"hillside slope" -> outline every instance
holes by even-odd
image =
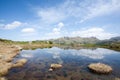
[[[94,44],[100,41],[100,40],[94,37],[87,38],[77,37],[61,37],[63,38],[53,39],[49,40],[53,42],[53,43],[66,45],[73,44]]]

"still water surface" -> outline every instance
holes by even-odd
[[[23,58],[25,58],[29,61],[22,67],[18,68],[14,68],[10,70],[8,75],[6,76],[8,79],[9,80],[118,80],[116,79],[120,78],[120,52],[115,51],[107,49],[102,48],[86,49],[78,49],[80,50],[72,49],[62,49],[55,47],[51,48],[49,48],[30,50],[22,50],[19,55],[17,55],[13,62],[18,59]],[[94,63],[95,62],[101,62],[109,65],[113,68],[113,72],[112,73],[107,75],[97,74],[90,72],[88,68],[87,67],[90,63]],[[64,66],[60,69],[51,72],[49,71],[50,65],[53,63],[58,63],[63,65]]]

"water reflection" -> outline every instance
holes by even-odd
[[[83,56],[93,59],[103,59],[105,56],[113,54],[115,54],[119,53],[111,50],[101,48],[97,48],[97,49],[92,50],[94,49],[81,49],[77,51],[75,50],[72,52],[70,53],[73,55],[79,56]]]
[[[58,64],[63,64],[63,60],[61,58],[59,54],[59,52],[55,52],[54,54],[53,52],[53,58],[57,60]]]
[[[32,50],[26,50],[28,51],[25,50],[24,49],[20,55],[22,57],[28,58],[32,58],[34,56],[32,52]]]
[[[17,56],[15,60],[18,58],[23,58],[23,57],[28,59],[28,60],[27,64],[20,68],[15,68],[11,69],[8,75],[7,76],[8,80],[115,80],[116,77],[120,77],[120,68],[119,70],[120,64],[120,52],[118,52],[111,50],[102,48],[90,49],[82,49],[78,50],[72,49],[68,49],[66,50],[55,47],[51,48],[48,48],[32,50],[22,50],[20,54],[20,55]],[[112,74],[108,75],[97,75],[92,73],[88,71],[87,66],[89,64],[94,62],[101,62],[106,63],[111,66],[112,66],[114,70]],[[63,66],[59,69],[51,72],[47,70],[51,69],[50,68],[51,64],[54,64],[52,63],[56,64],[60,64]]]
[[[74,55],[74,56],[84,56],[84,57],[87,57],[92,59],[103,59],[104,57],[108,55],[112,55],[112,54],[118,54],[119,52],[113,51],[114,50],[104,49],[104,48],[94,48],[94,49],[80,49],[80,50],[75,50],[75,49],[67,49],[67,50],[64,50],[56,47],[53,47],[53,48],[46,50],[45,52],[53,54],[53,58],[60,58],[60,53],[62,53],[63,52],[64,54],[70,54],[70,55]],[[64,51],[64,52],[63,51]]]

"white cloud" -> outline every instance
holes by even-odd
[[[60,28],[64,27],[64,25],[61,21],[59,24],[58,22],[58,27]]]
[[[117,34],[110,33],[105,31],[104,29],[100,28],[93,28],[85,30],[83,30],[73,31],[74,23],[76,23],[75,26],[75,27],[79,27],[81,26],[77,23],[86,22],[84,21],[89,20],[96,17],[105,16],[109,14],[114,16],[113,13],[116,12],[120,12],[119,10],[120,6],[120,1],[118,0],[67,0],[60,4],[59,4],[56,6],[49,7],[39,8],[38,7],[34,8],[37,15],[39,19],[37,24],[38,24],[37,26],[43,27],[42,29],[44,30],[45,36],[42,37],[42,39],[46,39],[55,38],[66,36],[74,36],[89,37],[93,36],[98,38],[101,39],[107,39],[112,37],[116,35]],[[64,22],[66,25],[66,31],[64,27],[64,29],[62,29],[64,25],[62,22]],[[89,26],[89,23],[86,23],[87,26]],[[54,27],[55,24],[57,24],[56,26],[57,27]],[[51,27],[52,29],[52,31],[50,31]],[[71,32],[68,31],[71,30]],[[107,24],[102,24],[105,25]],[[58,25],[57,23],[59,23]]]
[[[4,28],[7,29],[14,29],[21,26],[23,23],[22,23],[18,21],[15,21],[9,24],[4,25]]]
[[[76,21],[83,22],[87,20],[95,17],[104,15],[114,13],[115,11],[119,11],[120,7],[120,0],[94,0],[96,1],[92,0],[94,1],[90,0],[82,0],[84,1],[78,0],[66,0],[65,2],[57,6],[48,8],[38,9],[37,8],[37,13],[40,18],[42,22],[52,23],[56,23],[58,22],[68,20],[66,21],[70,20],[71,17],[73,19],[74,17]]]
[[[90,28],[85,30],[74,31],[70,34],[73,36],[87,37],[95,37],[102,40],[104,39],[108,39],[112,37],[117,36],[117,34],[113,34],[105,31],[104,29],[97,27],[92,27],[94,28]]]
[[[50,23],[56,23],[64,19],[65,17],[65,15],[61,12],[59,11],[55,8],[51,8],[47,9],[41,9],[37,11],[37,13],[40,18],[42,22],[48,23],[52,24]]]
[[[21,32],[28,33],[34,33],[35,31],[35,29],[33,28],[25,28],[21,30]]]
[[[56,35],[54,34],[60,34],[61,28],[65,25],[61,22],[59,23],[58,24],[56,28],[53,28],[53,30],[52,34]]]
[[[57,38],[63,36],[61,34],[61,30],[64,26],[64,23],[60,22],[57,24],[57,27],[53,28],[52,32],[45,34],[49,37],[46,38]]]
[[[25,28],[20,31],[22,32],[20,36],[22,37],[22,40],[27,41],[37,40],[41,39],[39,33],[38,35],[38,31],[33,28]],[[28,56],[29,56],[29,55],[28,54]]]
[[[101,1],[98,0],[96,4],[93,3],[93,6],[90,6],[86,7],[87,11],[87,14],[83,16],[82,20],[79,22],[84,22],[86,20],[99,16],[103,15],[110,14],[118,10],[119,12],[120,6],[120,1],[118,0],[108,0],[110,1],[100,0]]]

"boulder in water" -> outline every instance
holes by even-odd
[[[51,67],[53,69],[57,69],[62,68],[62,65],[60,64],[51,64],[50,68]]]
[[[104,74],[112,72],[112,67],[111,67],[108,65],[101,63],[93,63],[89,65],[88,64],[88,68],[94,72],[102,74]]]

